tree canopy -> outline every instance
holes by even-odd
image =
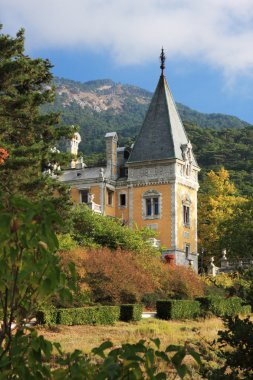
[[[53,197],[56,191],[64,196],[64,186],[46,175],[42,175],[43,170],[48,167],[57,168],[66,158],[55,149],[58,141],[63,136],[70,137],[74,131],[70,128],[59,125],[59,113],[41,113],[41,106],[54,100],[55,92],[51,84],[53,77],[51,71],[52,66],[48,59],[33,59],[25,54],[24,41],[24,30],[21,29],[14,38],[6,34],[0,33],[0,48],[1,53],[0,66],[0,92],[1,96],[0,109],[0,148],[8,152],[8,158],[0,168],[0,182],[2,191],[6,195],[5,200],[11,195],[17,195],[32,199],[49,198],[57,205],[60,201],[59,197]],[[67,195],[61,205],[67,203]]]

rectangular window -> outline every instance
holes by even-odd
[[[120,206],[124,206],[122,207],[126,206],[126,194],[120,194]]]
[[[159,202],[159,197],[152,197],[150,198],[146,198],[146,216],[154,216],[152,217],[158,216],[160,215]]]
[[[147,200],[146,198],[146,214],[147,216],[151,216],[152,214],[152,198],[148,198]]]
[[[157,198],[153,198],[154,215],[159,215],[159,199]]]
[[[88,201],[88,195],[89,191],[87,190],[81,190],[80,193],[80,197],[81,203],[86,203],[87,205]]]
[[[107,191],[108,199],[108,205],[112,206],[113,202],[113,191],[112,191],[108,189]]]
[[[190,244],[185,244],[185,254],[186,258],[188,258],[190,253]]]
[[[183,221],[184,225],[189,226],[190,224],[190,208],[189,206],[183,205]]]

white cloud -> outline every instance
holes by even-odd
[[[178,57],[205,62],[215,67],[222,69],[226,77],[252,73],[253,67],[253,0],[42,0],[0,0],[1,19],[7,31],[14,33],[23,25],[26,29],[27,43],[30,49],[47,46],[64,48],[70,46],[90,48],[95,50],[106,49],[114,56],[116,61],[121,64],[137,64],[156,59],[162,44],[168,57]]]

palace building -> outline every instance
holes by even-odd
[[[192,265],[197,271],[197,207],[198,175],[199,168],[192,151],[192,146],[188,138],[164,74],[164,65],[165,57],[162,49],[161,60],[161,75],[137,139],[132,148],[118,147],[118,137],[116,131],[105,134],[106,150],[106,167],[87,167],[80,158],[72,162],[70,168],[61,175],[60,180],[71,186],[71,195],[74,202],[79,203],[87,203],[93,210],[107,216],[119,218],[127,225],[133,228],[137,227],[147,227],[156,231],[159,243],[165,253],[173,255],[175,263],[179,265]],[[70,152],[77,154],[80,135],[76,133],[68,148]]]

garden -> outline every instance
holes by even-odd
[[[253,305],[253,270],[249,270],[213,278],[199,276],[190,268],[169,265],[161,260],[161,252],[146,242],[155,232],[147,229],[131,229],[123,225],[120,220],[113,220],[93,213],[86,207],[73,207],[69,198],[69,188],[45,173],[45,169],[56,170],[70,159],[69,155],[57,152],[55,148],[61,139],[71,137],[77,127],[59,126],[59,114],[42,112],[43,106],[54,99],[54,89],[51,85],[53,77],[50,71],[52,67],[48,60],[29,58],[24,52],[24,31],[20,30],[15,38],[0,34],[0,45],[2,57],[0,63],[0,91],[2,95],[0,106],[0,313],[1,320],[0,339],[0,379],[86,379],[90,380],[203,378],[218,379],[253,379],[253,324],[249,316]],[[141,320],[143,309],[156,311],[157,319]]]

